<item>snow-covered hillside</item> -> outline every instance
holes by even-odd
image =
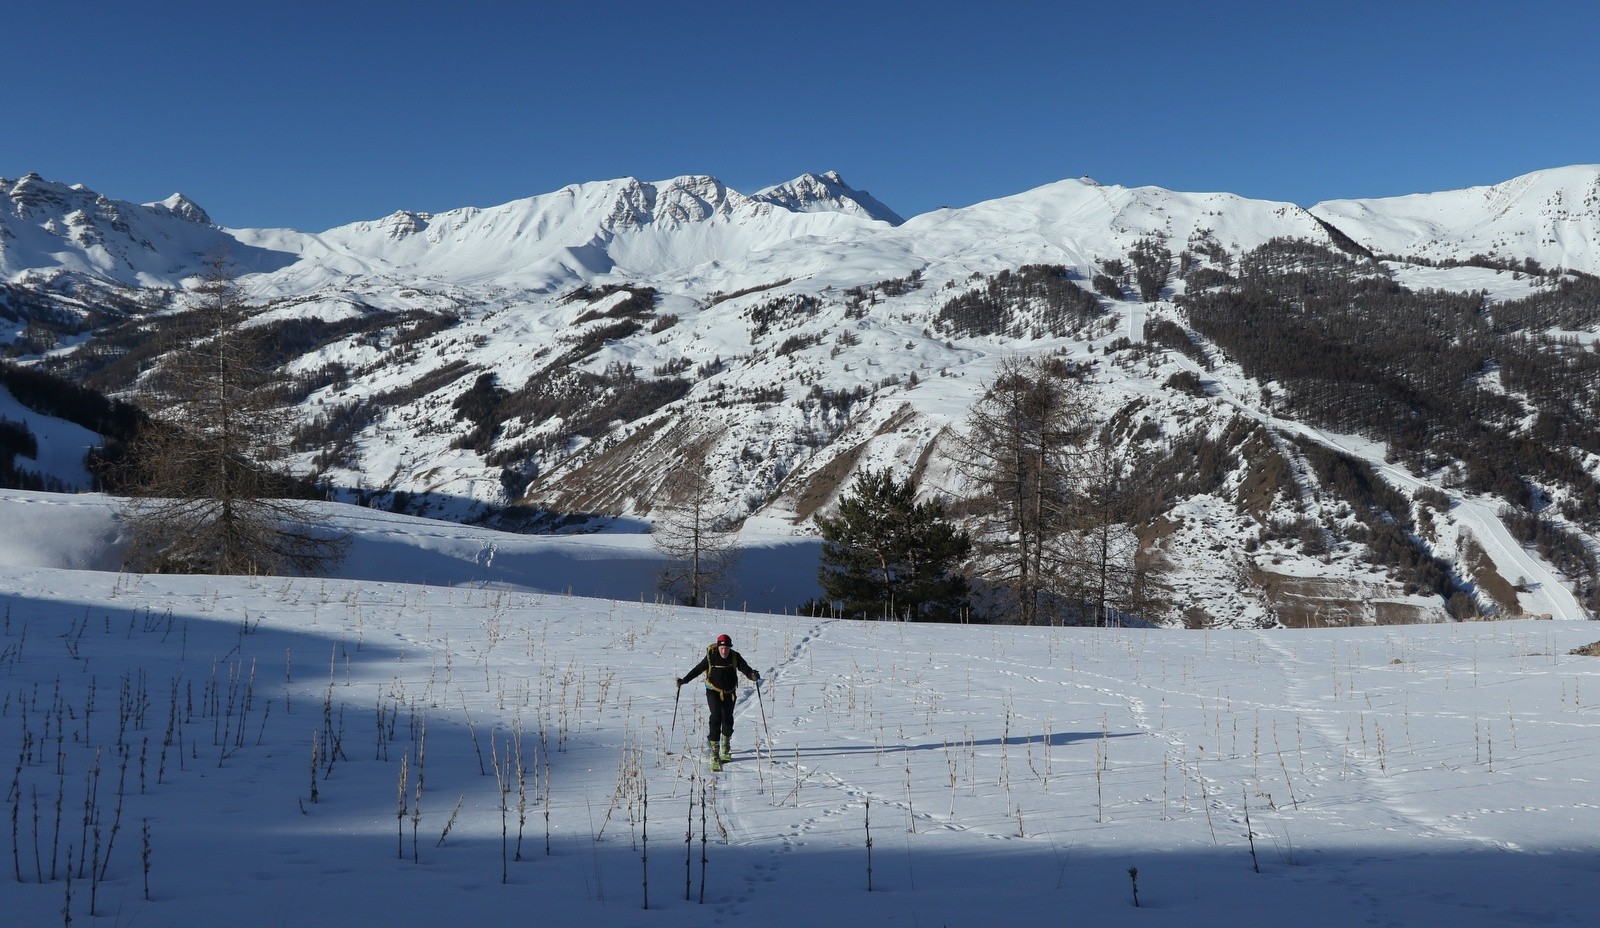
[[[738,921],[762,926],[1084,924],[1202,928],[1273,923],[1328,928],[1365,924],[1590,926],[1600,821],[1591,780],[1600,756],[1600,663],[1568,652],[1595,640],[1595,624],[1533,621],[1300,631],[1023,628],[821,620],[530,592],[589,575],[579,556],[521,576],[493,551],[456,571],[436,572],[486,537],[377,516],[358,524],[357,550],[382,550],[364,580],[158,576],[75,569],[113,559],[103,508],[93,497],[0,493],[0,741],[10,839],[0,843],[0,898],[15,925],[387,925],[404,928],[531,921],[662,927]],[[740,686],[731,764],[712,776],[703,758],[704,688],[672,686],[722,631],[762,674],[762,687]],[[56,554],[17,539],[54,539]]]
[[[638,280],[681,274],[687,269],[734,260],[797,238],[832,238],[858,226],[887,224],[894,215],[855,200],[841,182],[808,176],[756,196],[744,196],[708,176],[686,176],[654,184],[628,179],[568,186],[559,191],[487,209],[469,208],[434,214],[399,212],[376,221],[352,223],[314,236],[281,230],[233,230],[242,242],[271,251],[289,251],[301,256],[297,264],[254,284],[253,291],[263,297],[299,296],[326,286],[364,287],[427,283],[447,287],[492,286],[538,292],[608,275]]]
[[[201,272],[206,255],[225,253],[242,273],[277,271],[295,260],[294,254],[253,247],[212,224],[204,210],[178,193],[159,203],[137,205],[109,198],[81,186],[56,183],[32,173],[14,181],[0,179],[0,278],[11,285],[38,282],[58,287],[82,280],[137,287],[177,287],[185,277]]]
[[[1376,252],[1441,261],[1464,261],[1480,255],[1511,264],[1532,260],[1541,266],[1600,273],[1600,165],[1578,165],[1532,173],[1492,186],[1380,199],[1333,200],[1314,205],[1309,212],[1348,232]]]
[[[358,582],[395,580],[397,565],[404,564],[405,581],[439,587],[482,588],[639,602],[660,601],[657,576],[665,561],[642,528],[569,536],[518,534],[334,503],[322,504],[328,523],[351,535],[348,554],[325,575],[330,579]],[[121,518],[124,500],[95,493],[67,494],[0,489],[0,524],[15,528],[0,535],[0,566],[119,572],[129,537]],[[762,532],[752,527],[742,537],[741,554],[726,595],[715,605],[743,611],[783,613],[816,596],[817,540]]]
[[[257,325],[276,334],[304,428],[293,443],[299,464],[330,482],[339,499],[461,521],[595,528],[613,520],[652,521],[671,502],[663,487],[689,447],[704,453],[728,517],[799,538],[863,466],[915,472],[924,493],[963,498],[974,490],[952,464],[952,437],[1003,362],[1022,357],[1057,356],[1083,371],[1102,420],[1130,422],[1123,439],[1175,455],[1206,442],[1235,440],[1233,469],[1144,529],[1172,569],[1170,622],[1265,625],[1296,611],[1322,622],[1442,619],[1442,597],[1369,562],[1346,501],[1308,474],[1304,442],[1351,457],[1410,500],[1402,514],[1417,559],[1438,563],[1456,590],[1492,614],[1586,615],[1572,587],[1589,581],[1512,540],[1497,514],[1504,497],[1468,489],[1444,453],[1399,460],[1380,434],[1355,437],[1304,422],[1283,397],[1311,388],[1262,379],[1192,326],[1183,303],[1192,285],[1227,292],[1249,258],[1282,242],[1351,258],[1373,288],[1463,294],[1492,308],[1556,293],[1600,271],[1595,165],[1543,171],[1490,189],[1312,206],[1068,180],[962,209],[902,218],[834,173],[810,175],[746,196],[707,176],[589,182],[499,206],[392,215],[319,232],[216,228],[187,200],[137,206],[31,176],[2,185],[12,204],[0,217],[0,298],[14,354],[116,393],[134,388],[166,316],[186,305],[180,287],[221,248],[236,265]],[[1600,479],[1600,455],[1587,446],[1593,416],[1518,393],[1507,442],[1575,415],[1558,480],[1543,472],[1521,475],[1561,531],[1584,531],[1558,514]],[[1531,330],[1566,352],[1600,344],[1600,321],[1585,309],[1576,322]],[[1283,459],[1292,488],[1267,501],[1247,501],[1262,466],[1244,447]],[[1045,296],[1002,294],[1029,274],[1074,295],[1083,317],[1065,320]],[[1462,387],[1506,396],[1493,358]],[[1315,522],[1336,543],[1308,548],[1280,535]],[[974,327],[960,309],[997,300],[996,318]],[[532,523],[506,517],[511,504],[552,515]]]

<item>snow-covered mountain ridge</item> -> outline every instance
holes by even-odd
[[[213,224],[203,208],[178,193],[158,203],[139,205],[115,200],[78,185],[64,185],[29,174],[13,182],[0,177],[0,274],[8,284],[78,279],[123,286],[173,286],[199,267],[195,255],[227,252],[243,271],[259,271],[281,267],[289,256],[262,254]]]
[[[213,226],[204,209],[179,193],[159,203],[136,205],[30,174],[13,182],[0,177],[0,195],[11,202],[0,218],[0,272],[8,282],[66,272],[110,282],[175,286],[202,267],[197,258],[224,249],[242,272],[283,271],[277,289],[313,286],[317,276],[295,271],[286,262],[326,266],[351,277],[402,271],[475,282],[489,265],[507,279],[549,281],[549,272],[597,273],[582,260],[601,256],[617,238],[648,231],[667,237],[698,228],[669,255],[676,269],[720,261],[796,238],[846,236],[862,227],[902,226],[925,257],[953,259],[974,249],[973,237],[1038,235],[1040,258],[1081,238],[1080,251],[1123,251],[1130,241],[1153,234],[1177,242],[1205,236],[1231,248],[1249,248],[1271,234],[1326,240],[1321,221],[1375,252],[1449,262],[1483,256],[1511,265],[1532,259],[1542,266],[1600,274],[1595,244],[1600,223],[1600,164],[1540,171],[1492,186],[1391,198],[1332,200],[1304,209],[1289,203],[1250,200],[1227,193],[1185,194],[1152,187],[1128,188],[1072,179],[962,209],[942,209],[905,221],[876,199],[845,184],[837,173],[809,174],[746,196],[705,175],[648,183],[631,178],[581,184],[492,208],[471,207],[435,214],[405,211],[316,233]],[[706,235],[705,226],[741,227],[746,234]]]
[[[1376,200],[1333,200],[1314,205],[1310,212],[1343,230],[1360,232],[1358,240],[1376,252],[1441,261],[1460,260],[1480,255],[1508,262],[1532,260],[1539,265],[1595,273],[1600,266],[1600,167],[1579,165],[1528,174],[1497,185]]]
[[[1100,414],[1125,450],[1184,456],[1224,442],[1222,470],[1175,469],[1170,479],[1190,488],[1138,532],[1174,564],[1171,620],[1197,624],[1429,618],[1457,592],[1484,610],[1581,615],[1591,590],[1582,561],[1532,554],[1496,515],[1498,500],[1530,506],[1598,551],[1584,518],[1600,471],[1593,409],[1584,410],[1583,387],[1539,393],[1523,382],[1527,351],[1542,351],[1581,386],[1600,331],[1586,276],[1600,274],[1600,165],[1530,174],[1490,188],[1311,206],[1067,180],[973,206],[901,218],[830,171],[745,195],[708,176],[584,183],[495,207],[395,214],[319,232],[219,228],[183,197],[139,207],[34,176],[0,183],[0,299],[13,356],[112,393],[133,388],[187,282],[221,252],[237,269],[257,324],[280,334],[280,363],[305,423],[294,450],[344,498],[452,518],[505,520],[507,503],[565,515],[567,524],[653,517],[669,503],[665,477],[688,448],[704,449],[729,515],[752,528],[802,534],[854,471],[887,465],[915,474],[926,493],[968,494],[951,461],[949,436],[1007,359],[1057,355],[1082,369]],[[1467,377],[1441,381],[1424,369],[1394,375],[1413,392],[1396,407],[1336,426],[1314,380],[1254,355],[1229,318],[1262,302],[1277,308],[1250,326],[1292,346],[1294,325],[1311,324],[1302,343],[1348,352],[1378,380],[1389,367],[1351,339],[1403,343],[1441,320],[1434,334],[1486,353]],[[1430,591],[1413,568],[1373,567],[1369,500],[1351,499],[1309,447],[1334,449],[1413,501],[1398,517],[1426,574],[1451,578]],[[1517,492],[1467,473],[1461,442],[1471,423],[1440,419],[1441,383],[1500,404],[1479,414],[1502,445],[1534,440],[1560,461],[1529,464]],[[1383,433],[1393,414],[1432,418],[1434,438]],[[1480,303],[1472,315],[1433,306],[1431,292]],[[473,420],[461,399],[474,389],[488,411]],[[1413,329],[1371,335],[1411,316]]]

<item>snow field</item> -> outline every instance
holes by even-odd
[[[502,918],[602,918],[606,924],[695,924],[753,917],[770,924],[991,924],[999,905],[1018,923],[1238,924],[1292,918],[1298,923],[1588,924],[1600,814],[1590,781],[1600,747],[1600,685],[1594,663],[1565,652],[1596,637],[1590,624],[1538,622],[1295,632],[1034,629],[861,623],[715,612],[496,590],[328,580],[222,579],[9,569],[0,632],[0,755],[10,768],[2,900],[29,925],[75,923],[456,925]],[[703,766],[705,707],[699,685],[671,686],[721,630],[767,679],[741,695],[733,764],[714,777]]]

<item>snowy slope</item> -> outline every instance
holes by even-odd
[[[21,469],[60,480],[62,485],[70,489],[84,489],[90,485],[91,479],[85,463],[88,453],[102,443],[102,437],[89,429],[51,416],[40,414],[18,402],[9,389],[0,385],[0,419],[23,424],[35,437],[39,452],[38,459],[21,458],[16,463]]]
[[[273,230],[234,230],[239,239],[267,248],[293,250],[301,256],[300,262],[260,284],[261,292],[284,295],[334,283],[356,285],[369,280],[435,281],[452,286],[496,285],[539,292],[608,274],[643,280],[706,264],[735,260],[799,237],[834,237],[862,225],[886,224],[874,211],[857,203],[837,179],[822,185],[808,183],[809,176],[749,198],[706,176],[689,176],[649,183],[630,178],[568,186],[559,191],[487,209],[469,208],[434,214],[399,212],[378,221],[353,223],[312,236]]]
[[[12,282],[54,275],[98,282],[138,312],[149,286],[172,286],[199,269],[219,239],[247,258],[240,281],[262,324],[317,321],[347,328],[286,361],[285,372],[308,380],[301,418],[340,417],[359,423],[323,474],[342,499],[459,520],[481,520],[514,502],[639,525],[658,516],[668,470],[690,444],[705,444],[726,515],[799,538],[812,533],[809,520],[861,466],[915,470],[926,492],[959,495],[967,489],[949,461],[949,437],[1005,359],[1054,354],[1085,365],[1103,416],[1134,408],[1165,433],[1221,434],[1238,417],[1355,454],[1408,494],[1442,484],[1439,473],[1405,474],[1387,461],[1386,448],[1312,430],[1266,407],[1267,390],[1213,351],[1203,364],[1176,350],[1111,352],[1116,342],[1142,343],[1148,323],[1185,323],[1174,302],[1187,286],[1178,268],[1200,266],[1224,275],[1248,251],[1278,238],[1440,259],[1467,257],[1498,241],[1503,257],[1600,273],[1592,185],[1600,167],[1545,171],[1496,187],[1383,201],[1341,201],[1311,209],[1217,193],[1186,193],[1067,180],[962,209],[941,210],[904,220],[830,171],[745,195],[708,176],[588,182],[494,207],[393,215],[323,231],[216,229],[185,199],[137,207],[30,176],[7,186],[14,206],[0,216],[0,258]],[[1175,515],[1167,552],[1179,563],[1178,604],[1223,625],[1271,621],[1267,603],[1238,580],[1253,570],[1331,578],[1350,598],[1395,604],[1437,618],[1437,603],[1401,590],[1345,550],[1314,558],[1281,548],[1246,551],[1254,527],[1225,515],[1237,501],[1215,497],[1187,502]],[[940,316],[955,298],[981,291],[989,277],[1030,265],[1061,265],[1079,290],[1147,240],[1171,250],[1174,270],[1159,298],[1146,304],[1125,281],[1119,295],[1096,294],[1097,316],[1071,332],[1028,328],[1024,336],[956,333]],[[1484,545],[1500,576],[1531,581],[1516,599],[1522,612],[1581,618],[1564,578],[1507,538],[1490,501],[1451,491],[1429,554],[1454,562],[1468,533]],[[1525,297],[1538,283],[1514,271],[1394,262],[1368,269],[1409,287],[1487,293],[1492,301]],[[535,413],[498,420],[490,440],[475,440],[456,403],[484,374]],[[25,293],[90,324],[99,305],[31,284]],[[92,336],[39,345],[57,361],[95,352]],[[1273,519],[1340,517],[1331,501],[1268,514]],[[1208,384],[1200,395],[1167,386],[1179,374]],[[328,449],[316,444],[297,453],[304,468]],[[26,311],[7,323],[13,339],[26,332]],[[60,234],[83,216],[93,234]],[[1600,331],[1570,333],[1580,344],[1600,343]],[[671,398],[651,406],[647,387]]]
[[[1327,244],[1329,234],[1304,210],[1292,204],[1247,199],[1224,193],[1200,194],[1180,193],[1154,187],[1128,188],[1081,179],[1063,181],[958,210],[942,210],[912,218],[902,229],[924,256],[982,271],[1029,262],[1066,264],[1091,277],[1100,259],[1125,257],[1132,246],[1142,239],[1160,239],[1175,251],[1190,244],[1213,240],[1235,255],[1275,237],[1294,237]]]
[[[1140,238],[1159,237],[1176,247],[1210,239],[1236,254],[1277,235],[1327,242],[1319,217],[1374,251],[1457,261],[1478,254],[1600,273],[1600,165],[1543,170],[1491,187],[1383,199],[1326,201],[1306,211],[1291,204],[1249,200],[1227,193],[1197,194],[1069,180],[958,210],[937,210],[904,223],[899,236],[869,234],[902,225],[896,213],[832,173],[804,176],[746,197],[705,175],[646,182],[630,178],[581,184],[499,206],[429,214],[403,211],[317,233],[259,229],[218,230],[200,207],[177,195],[162,203],[138,206],[32,175],[0,184],[11,204],[0,217],[0,270],[9,280],[23,274],[72,272],[130,284],[173,285],[199,267],[197,257],[225,248],[243,272],[278,271],[260,290],[284,297],[361,279],[414,278],[465,286],[490,281],[537,290],[614,272],[635,279],[681,276],[688,268],[763,260],[761,252],[800,242],[832,256],[858,248],[862,234],[895,265],[966,264],[975,269],[1032,261],[1062,262],[1087,271],[1096,258],[1122,255]]]
[[[775,203],[797,212],[835,211],[858,215],[896,225],[903,223],[904,219],[889,207],[866,192],[856,190],[848,186],[837,172],[830,171],[822,174],[807,174],[786,183],[764,189],[751,196],[754,200]]]
[[[13,840],[0,842],[8,924],[383,925],[405,928],[526,922],[670,927],[739,922],[766,926],[1059,924],[1216,928],[1263,924],[1342,928],[1355,924],[1589,927],[1600,823],[1591,780],[1600,756],[1600,664],[1568,652],[1597,638],[1594,624],[1533,621],[1310,631],[1015,628],[821,620],[533,593],[497,585],[489,562],[471,586],[415,584],[438,563],[438,537],[407,529],[392,538],[382,575],[358,581],[151,576],[79,570],[0,543],[0,738]],[[713,778],[701,754],[706,710],[699,683],[673,688],[717,632],[728,632],[764,681],[740,686],[732,764]],[[66,533],[71,548],[93,554],[103,523],[90,512],[36,495],[3,493],[8,534]],[[400,526],[370,524],[358,547]]]
[[[324,504],[329,523],[352,534],[348,556],[328,574],[329,578],[353,581],[387,581],[395,577],[396,565],[404,563],[406,581],[442,587],[480,587],[639,602],[658,601],[657,575],[665,563],[644,531],[565,536],[517,534],[339,504]],[[63,494],[0,489],[0,525],[11,527],[0,535],[0,565],[118,572],[127,540],[120,516],[122,499],[93,493]],[[815,576],[818,542],[752,529],[741,538],[743,552],[726,599],[717,605],[762,612],[782,612],[818,595]]]
[[[1559,267],[1600,274],[1600,165],[1578,165],[1535,172],[1496,185],[1388,198],[1325,201],[1310,208],[1310,213],[1325,219],[1375,252],[1436,260],[1462,261],[1481,255],[1506,263],[1520,263],[1530,258],[1547,268]]]
[[[60,184],[31,173],[13,182],[0,177],[0,280],[16,283],[35,278],[48,280],[62,274],[139,287],[177,287],[185,277],[204,271],[206,256],[225,253],[242,272],[269,272],[291,263],[293,254],[248,245],[212,224],[202,208],[177,193],[162,202],[142,206],[108,198],[79,185]]]
[[[849,273],[820,276],[843,260],[888,274],[912,269],[984,271],[1031,262],[1063,263],[1091,274],[1098,259],[1122,256],[1139,239],[1159,238],[1175,249],[1210,241],[1235,254],[1276,236],[1328,242],[1319,217],[1376,252],[1460,260],[1478,254],[1600,273],[1600,166],[1576,166],[1539,172],[1491,187],[1377,200],[1335,200],[1304,210],[1292,204],[1255,201],[1224,193],[1196,194],[1068,180],[957,210],[939,210],[904,222],[875,198],[847,186],[837,174],[807,175],[746,197],[705,175],[646,182],[630,178],[580,184],[503,205],[430,214],[405,211],[316,233],[263,229],[217,229],[199,206],[179,196],[143,207],[31,175],[0,185],[11,206],[0,216],[0,272],[7,278],[72,273],[130,285],[172,286],[203,268],[202,257],[224,250],[243,273],[271,272],[252,284],[259,297],[302,297],[326,288],[424,282],[457,287],[495,286],[541,291],[608,276],[644,282],[693,280],[725,291],[783,276],[839,285]]]

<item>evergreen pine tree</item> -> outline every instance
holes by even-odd
[[[970,538],[948,521],[941,501],[917,502],[915,488],[909,479],[897,480],[888,470],[861,472],[833,516],[815,517],[824,542],[819,579],[826,596],[850,616],[938,621],[959,619],[965,604],[966,579],[955,571],[971,550]]]

